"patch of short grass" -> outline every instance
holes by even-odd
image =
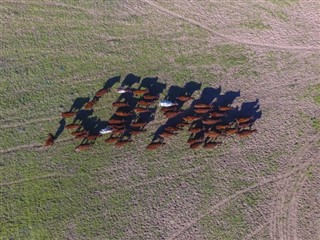
[[[263,21],[259,19],[257,20],[253,20],[246,22],[242,23],[241,26],[244,27],[251,29],[264,30],[272,29],[271,28],[271,26],[264,23],[263,22]]]

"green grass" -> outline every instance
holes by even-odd
[[[246,28],[253,29],[262,30],[266,30],[271,29],[271,26],[270,25],[266,25],[262,20],[258,19],[259,20],[250,20],[252,21],[242,23],[241,26]]]

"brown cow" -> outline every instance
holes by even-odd
[[[202,144],[202,140],[201,142],[196,142],[190,145],[190,147],[191,149],[195,149],[199,148]]]
[[[194,98],[193,97],[184,95],[177,97],[176,99],[182,102],[185,102],[190,100]]]
[[[87,132],[85,132],[76,136],[75,135],[75,139],[84,139],[90,134]]]
[[[44,146],[47,147],[52,146],[54,143],[55,138],[53,134],[49,133],[48,136],[47,140],[46,141]]]
[[[64,127],[67,129],[76,129],[81,127],[81,125],[79,124],[69,124]]]
[[[139,90],[132,90],[132,93],[135,95],[143,95],[150,92],[149,91],[148,89],[143,90],[137,89]]]
[[[211,111],[211,108],[197,108],[192,110],[194,111],[194,112],[199,114],[203,114],[207,113]]]
[[[194,139],[189,139],[187,143],[191,145],[197,142],[202,142],[203,140],[203,138],[194,138],[196,139],[192,138]]]
[[[114,107],[127,107],[130,105],[126,102],[125,102],[115,101],[117,102],[113,102],[112,105]]]
[[[75,148],[76,153],[77,152],[84,151],[90,149],[92,145],[93,144],[82,144],[78,146]]]
[[[238,131],[238,129],[234,128],[232,129],[228,129],[224,132],[228,135],[232,135],[237,133]]]
[[[203,129],[204,128],[196,127],[192,127],[194,128],[190,128],[188,131],[192,133],[198,133],[202,131]]]
[[[76,131],[71,133],[71,135],[76,136],[80,135],[84,133],[88,133],[88,131],[86,130],[82,130],[80,131]]]
[[[121,119],[122,120],[118,119],[111,119],[107,122],[110,124],[121,124],[127,122],[125,120]]]
[[[177,134],[178,133],[174,133],[165,131],[159,134],[159,136],[163,138],[168,138],[173,136]]]
[[[118,116],[125,117],[135,115],[133,113],[129,112],[120,111],[116,111],[114,114]]]
[[[230,106],[220,106],[218,109],[221,111],[226,111],[235,110],[235,108]]]
[[[205,136],[210,138],[214,138],[214,139],[220,136],[221,134],[219,132],[212,130],[210,131],[208,131],[204,133]]]
[[[165,131],[172,132],[174,132],[182,130],[181,128],[172,126],[169,126],[165,128]]]
[[[168,107],[162,107],[160,111],[163,112],[172,111],[176,111],[178,108],[175,106],[172,106]]]
[[[246,123],[253,119],[253,116],[249,116],[251,117],[237,118],[236,121],[238,124],[242,123]]]
[[[168,111],[164,113],[164,116],[168,118],[173,118],[180,114],[182,111],[180,110],[176,111]]]
[[[177,126],[177,127],[182,128],[186,126],[189,126],[191,124],[187,122],[180,122],[182,123],[178,123]]]
[[[209,116],[214,117],[222,117],[226,116],[226,113],[213,112],[209,114],[211,115]]]
[[[118,141],[120,139],[117,137],[110,136],[109,138],[105,139],[105,143],[114,143]]]
[[[102,89],[98,91],[97,91],[95,95],[95,97],[101,97],[107,93],[110,92],[110,89]]]
[[[92,109],[95,104],[96,104],[98,100],[95,98],[93,99],[84,105],[84,109],[87,110],[88,110]]]
[[[183,117],[183,120],[187,122],[192,122],[198,120],[202,119],[201,118],[200,116],[185,116],[187,117]]]
[[[135,123],[131,123],[130,126],[134,128],[144,127],[147,123],[148,122],[133,122]]]
[[[72,111],[74,112],[65,112],[61,113],[61,117],[64,118],[70,118],[76,115],[78,112]]]
[[[126,132],[126,128],[121,128],[117,129],[114,129],[112,130],[112,134],[116,135],[119,134],[117,135],[122,134],[125,132]]]
[[[243,130],[238,132],[238,136],[241,138],[245,138],[251,135],[253,133],[258,131],[255,129],[251,129],[253,130]]]
[[[210,149],[218,146],[222,144],[222,142],[207,142],[209,143],[205,143],[203,147],[203,148]]]
[[[134,112],[139,113],[147,113],[151,112],[151,110],[147,108],[137,107],[135,109],[134,107]]]
[[[149,106],[153,104],[154,102],[155,101],[151,101],[139,100],[137,103],[138,105],[143,106]]]
[[[247,127],[251,128],[254,123],[255,122],[244,122],[246,123],[242,123],[238,124],[238,127],[242,129]]]
[[[223,125],[217,125],[216,128],[218,130],[225,130],[231,127],[232,124],[223,124],[225,125],[221,124]]]
[[[115,146],[120,148],[121,147],[122,147],[127,144],[133,141],[130,139],[126,139],[128,140],[120,140],[115,143]]]
[[[87,140],[94,140],[102,136],[101,134],[91,134],[93,135],[88,135],[87,138]]]
[[[147,147],[148,150],[154,150],[166,144],[161,142],[156,142],[154,143],[150,143]]]
[[[146,129],[132,129],[130,132],[131,135],[137,135],[143,133],[147,131]]]
[[[206,125],[212,125],[218,123],[222,121],[221,119],[205,119],[207,120],[202,120],[202,123]]]
[[[197,109],[202,108],[211,108],[214,106],[212,104],[198,103],[194,105],[193,108],[199,108]]]
[[[155,100],[159,99],[159,95],[153,95],[146,93],[148,94],[144,94],[143,97],[144,99],[149,100]]]

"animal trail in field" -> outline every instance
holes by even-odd
[[[161,100],[161,95],[166,88],[166,84],[159,82],[157,77],[153,78],[144,78],[141,82],[139,77],[129,73],[115,91],[121,95],[112,101],[111,106],[116,109],[108,120],[103,120],[95,115],[96,105],[102,97],[110,96],[113,86],[120,81],[120,75],[109,79],[102,88],[95,93],[92,99],[78,97],[68,111],[61,113],[60,125],[55,134],[50,134],[45,144],[46,147],[50,147],[66,128],[75,139],[81,142],[75,149],[76,152],[88,150],[105,134],[110,134],[108,138],[103,141],[108,144],[114,144],[117,148],[133,142],[138,135],[147,131],[146,126],[154,120],[158,105],[161,107],[160,113],[168,120],[155,132],[152,140],[146,149],[153,150],[165,146],[164,140],[170,139],[187,127],[190,135],[187,141],[191,149],[196,149],[202,146],[206,149],[212,149],[222,144],[221,138],[236,135],[240,138],[245,138],[257,131],[251,128],[257,119],[261,118],[261,113],[258,100],[244,103],[239,107],[232,106],[235,99],[240,96],[240,91],[236,92],[231,91],[221,94],[221,87],[217,88],[208,87],[203,89],[199,98],[194,97],[196,91],[200,91],[202,84],[193,81],[186,83],[183,87],[171,86],[165,96]]]

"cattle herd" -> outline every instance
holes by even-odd
[[[186,128],[190,135],[187,143],[191,149],[196,149],[201,146],[206,149],[214,148],[222,144],[222,139],[226,137],[235,136],[242,138],[247,137],[258,130],[252,128],[257,118],[253,115],[246,113],[239,114],[238,107],[231,106],[233,104],[219,102],[217,98],[211,99],[209,103],[201,98],[196,99],[191,95],[194,93],[183,93],[168,100],[167,96],[166,98],[160,101],[160,94],[150,87],[136,88],[129,86],[121,86],[115,90],[120,95],[118,99],[111,104],[115,109],[114,113],[108,121],[100,121],[99,124],[91,125],[87,124],[86,118],[92,114],[100,98],[108,94],[112,88],[104,88],[96,92],[94,97],[89,101],[85,103],[81,109],[61,113],[62,118],[72,122],[64,126],[70,133],[73,137],[81,142],[75,149],[76,152],[87,150],[91,148],[97,139],[105,135],[109,136],[104,141],[108,144],[113,144],[117,147],[121,147],[134,141],[136,136],[147,131],[147,124],[153,120],[157,111],[157,106],[161,107],[160,112],[167,121],[153,134],[153,138],[151,142],[147,147],[148,150],[153,150],[165,145],[169,138],[176,135]],[[45,143],[45,147],[52,146],[57,137],[50,133]],[[189,107],[183,108],[185,104]]]

